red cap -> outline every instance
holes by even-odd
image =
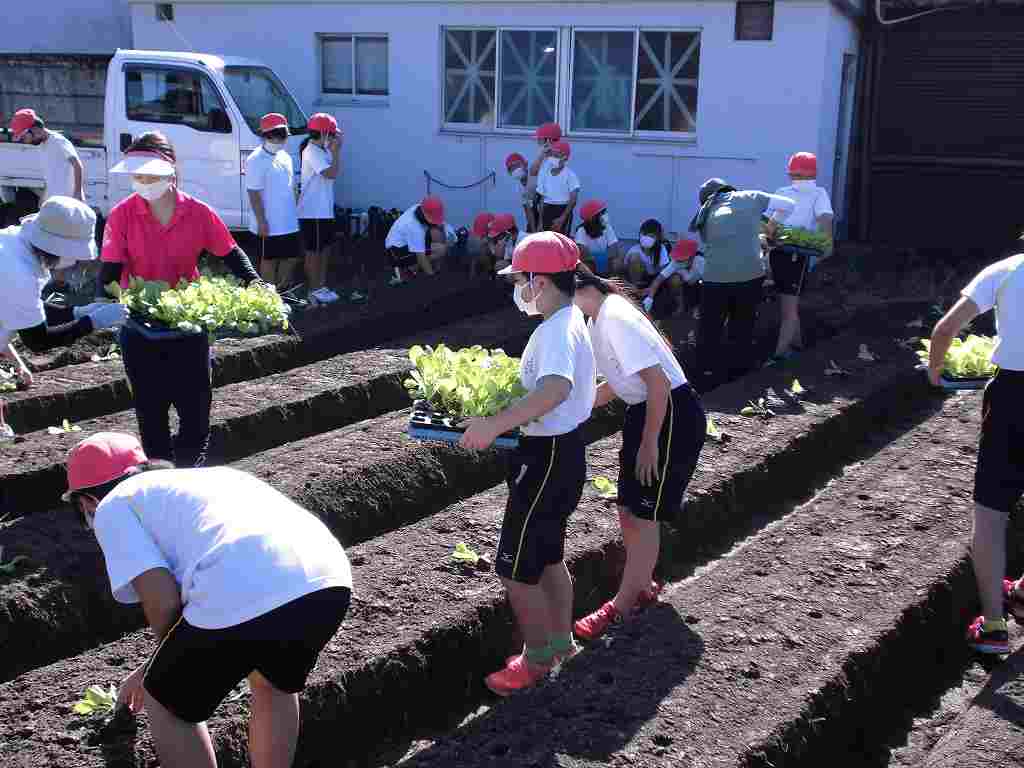
[[[17,111],[11,119],[9,126],[13,141],[18,141],[23,136],[25,132],[32,128],[39,119],[37,114],[34,110],[26,108]]]
[[[99,432],[82,441],[69,452],[67,463],[68,490],[62,497],[64,501],[69,501],[72,492],[101,485],[123,476],[129,469],[145,462],[147,458],[137,438],[130,434],[113,432]]]
[[[516,218],[511,214],[496,214],[488,227],[488,237],[493,238],[517,228]]]
[[[489,228],[495,217],[492,213],[484,212],[477,215],[472,225],[471,232],[475,237],[483,239],[488,235]]]
[[[549,122],[539,126],[536,131],[536,138],[541,141],[546,140],[556,142],[560,140],[562,136],[562,132],[561,128],[557,123]]]
[[[598,200],[589,200],[582,205],[580,214],[583,221],[588,221],[594,219],[607,209],[607,205],[604,201]]]
[[[574,270],[579,263],[579,247],[573,240],[560,233],[546,231],[529,235],[514,248],[512,263],[497,273],[503,275],[519,273],[540,273],[549,274]]]
[[[270,113],[262,116],[260,123],[260,132],[265,133],[282,128],[288,129],[288,122],[284,115],[277,113]]]
[[[805,152],[799,152],[790,157],[787,170],[790,175],[812,178],[817,178],[817,158],[813,153]]]
[[[425,219],[431,224],[439,227],[444,225],[444,205],[440,198],[433,196],[429,196],[422,200],[419,207]]]
[[[508,155],[505,161],[507,172],[518,166],[527,166],[528,162],[524,156],[518,153],[513,153]]]
[[[675,245],[671,253],[671,258],[678,262],[689,262],[694,258],[698,250],[698,242],[692,239],[680,239]]]
[[[559,140],[552,143],[551,148],[552,152],[568,160],[572,151],[570,145],[567,141]]]
[[[336,119],[331,115],[324,113],[315,113],[309,120],[308,125],[308,129],[323,134],[334,134],[338,133],[338,124]]]

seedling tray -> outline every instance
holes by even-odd
[[[159,321],[145,320],[133,312],[126,321],[125,325],[130,327],[149,341],[170,341],[191,338],[196,338],[204,334],[204,332],[192,333],[170,328]],[[213,335],[214,339],[241,338],[251,338],[272,333],[282,333],[280,329],[269,331],[265,333],[245,334],[225,329],[216,331]]]
[[[465,432],[465,428],[460,426],[449,417],[427,407],[417,400],[413,407],[408,426],[407,431],[412,438],[427,441],[439,441],[458,444]],[[518,429],[499,436],[494,442],[494,448],[513,449],[519,445],[520,434]]]
[[[954,377],[948,377],[944,375],[940,377],[941,386],[945,389],[953,391],[962,391],[979,390],[983,389],[991,379],[991,376],[979,377],[966,377],[962,378]],[[917,368],[927,373],[927,366],[918,364]]]

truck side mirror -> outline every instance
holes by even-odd
[[[133,143],[133,138],[130,134],[122,133],[119,140],[120,142],[120,150],[123,152],[127,150]]]

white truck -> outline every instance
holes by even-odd
[[[12,203],[17,189],[41,190],[44,186],[38,147],[12,143],[6,125],[16,108],[33,107],[52,129],[60,130],[75,144],[84,165],[86,200],[103,217],[131,192],[131,177],[107,174],[134,138],[149,130],[164,132],[176,149],[180,188],[214,207],[231,230],[246,230],[251,215],[244,183],[245,157],[262,142],[257,132],[261,116],[274,111],[285,115],[292,129],[288,147],[298,170],[298,148],[308,120],[288,89],[270,68],[256,61],[234,57],[179,52],[119,50],[111,57],[40,54],[0,54],[0,112],[4,122],[0,137],[0,198]]]

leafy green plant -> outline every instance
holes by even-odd
[[[105,715],[112,714],[116,706],[117,698],[117,689],[112,683],[106,691],[101,686],[93,685],[88,687],[83,698],[73,706],[73,711],[77,714],[85,716]]]
[[[273,288],[260,284],[243,287],[233,277],[203,277],[193,282],[182,280],[174,289],[166,282],[132,278],[127,289],[114,288],[115,284],[110,284],[107,289],[138,316],[156,321],[169,328],[195,334],[205,332],[211,335],[221,332],[255,335],[288,329],[290,310]]]
[[[613,482],[606,477],[602,476],[596,476],[591,482],[601,497],[607,499],[614,499],[618,497],[618,489],[617,484]]]
[[[110,346],[105,354],[101,353],[96,353],[91,356],[90,360],[93,362],[98,362],[117,359],[120,359],[119,346],[115,344],[110,345]]]
[[[451,557],[458,562],[465,563],[469,565],[476,566],[480,560],[480,556],[464,542],[458,542],[455,547]]]
[[[431,408],[455,419],[491,416],[501,411],[527,393],[520,380],[518,359],[509,357],[500,349],[488,351],[479,345],[455,351],[441,344],[435,348],[416,345],[409,350],[409,357],[415,368],[404,383],[413,400],[422,400]]]
[[[826,234],[805,229],[788,227],[778,227],[775,241],[781,245],[790,245],[822,252],[829,250],[832,246],[832,239]]]
[[[740,410],[740,415],[748,417],[752,417],[757,416],[763,419],[768,419],[776,415],[774,411],[769,407],[764,396],[755,401],[748,401],[748,404]]]
[[[22,555],[15,556],[8,563],[3,563],[3,553],[4,547],[0,545],[0,575],[6,576],[10,576],[14,575],[17,565],[20,563],[29,561],[27,557]]]
[[[943,375],[953,378],[974,378],[992,376],[997,368],[990,360],[996,341],[993,337],[975,335],[971,334],[964,339],[954,338],[945,357]],[[920,341],[923,349],[917,353],[921,361],[926,364],[929,362],[931,339],[924,339]]]
[[[803,394],[807,391],[801,384],[795,377],[788,391],[793,395],[799,395]]]
[[[721,442],[723,438],[723,434],[712,417],[708,414],[707,418],[706,429],[706,436],[711,439],[715,440],[717,442]]]
[[[56,436],[57,435],[69,434],[82,431],[80,426],[71,424],[68,419],[64,419],[60,426],[52,426],[47,428],[48,434]]]

